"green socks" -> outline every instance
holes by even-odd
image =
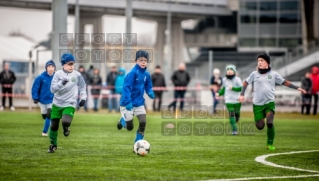
[[[236,118],[237,117],[230,117],[230,123],[232,127],[232,131],[235,132],[233,131],[237,131]]]
[[[49,137],[50,139],[50,144],[52,144],[56,146],[57,146],[57,141],[58,131],[53,131],[50,129]]]
[[[267,145],[273,145],[275,135],[275,131],[274,126],[271,128],[267,128]]]

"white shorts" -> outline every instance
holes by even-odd
[[[146,114],[146,111],[144,106],[134,107],[133,106],[133,110],[130,111],[128,110],[125,109],[127,108],[120,106],[120,110],[122,117],[126,120],[124,121],[128,121],[133,120],[134,115],[137,116],[142,114]]]
[[[50,109],[48,108],[52,109],[52,103],[48,104],[43,104],[39,102],[38,104],[41,110],[41,114],[47,114],[47,109]]]

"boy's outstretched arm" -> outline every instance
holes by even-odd
[[[152,99],[156,98],[155,97],[155,95],[152,89],[152,83],[151,78],[152,77],[148,76],[146,81],[145,84],[145,90],[148,96]]]
[[[238,102],[243,102],[244,100],[244,96],[246,89],[248,85],[248,82],[245,80],[243,83],[243,84],[242,88],[241,93],[238,100],[240,101]]]
[[[296,86],[289,81],[287,80],[283,80],[285,81],[281,84],[283,85],[293,89],[296,89],[304,94],[308,93],[303,89],[299,87]]]
[[[79,82],[78,84],[80,96],[80,100],[87,100],[87,97],[86,84],[84,80],[82,75],[80,75],[79,78]]]

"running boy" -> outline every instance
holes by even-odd
[[[122,95],[120,99],[120,111],[122,116],[117,125],[117,127],[120,131],[122,128],[126,128],[129,131],[133,130],[133,116],[136,115],[139,121],[139,126],[137,130],[136,135],[135,142],[144,138],[144,134],[146,125],[146,111],[144,105],[145,98],[143,98],[144,92],[152,99],[156,98],[152,89],[152,84],[149,72],[146,69],[147,64],[149,59],[149,55],[146,51],[142,50],[138,50],[136,53],[136,64],[128,74],[125,78],[123,88]]]
[[[218,93],[216,94],[217,98],[219,96],[225,95],[225,101],[227,109],[229,113],[230,125],[231,123],[232,129],[232,134],[234,135],[238,135],[236,123],[239,121],[240,114],[241,104],[238,100],[242,87],[242,82],[240,78],[236,76],[236,69],[235,65],[228,65],[226,68],[226,77],[223,78],[222,83],[222,87]]]
[[[295,89],[305,94],[307,92],[301,88],[294,85],[287,80],[286,80],[280,75],[276,72],[271,70],[270,66],[270,57],[266,54],[262,54],[257,57],[258,69],[257,71],[253,71],[249,76],[243,83],[243,87],[240,95],[239,100],[241,103],[244,99],[244,94],[248,84],[253,83],[253,105],[254,119],[257,127],[260,131],[264,128],[265,124],[264,118],[266,118],[267,130],[267,149],[271,150],[275,150],[275,147],[273,146],[275,135],[275,131],[273,122],[274,118],[275,110],[275,105],[274,101],[275,97],[275,84],[282,85]]]
[[[85,82],[83,78],[79,72],[74,70],[75,60],[72,54],[63,54],[61,58],[62,70],[58,70],[55,74],[52,81],[50,90],[54,95],[51,116],[51,124],[49,136],[50,138],[50,146],[47,153],[53,153],[57,148],[57,139],[60,119],[62,119],[62,123],[63,131],[64,136],[67,136],[71,133],[69,128],[71,124],[77,104],[78,91],[80,91],[80,100],[79,105],[81,108],[85,104],[87,97],[86,86]]]
[[[52,106],[53,95],[50,91],[50,86],[53,78],[54,72],[56,68],[55,63],[51,60],[49,60],[45,65],[45,71],[36,78],[33,84],[32,89],[32,98],[34,102],[34,103],[39,105],[41,111],[42,117],[44,120],[44,126],[42,132],[42,136],[48,136],[47,134],[50,124],[50,118]]]

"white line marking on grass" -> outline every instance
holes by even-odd
[[[292,167],[285,166],[281,165],[275,164],[271,162],[266,161],[265,159],[268,157],[282,155],[294,154],[303,153],[315,152],[319,152],[319,150],[311,150],[307,151],[296,151],[292,152],[280,153],[264,155],[260,156],[255,158],[255,161],[266,165],[275,167],[288,169],[302,171],[314,173],[319,173],[319,171],[303,169]]]
[[[316,175],[304,175],[288,176],[282,176],[266,177],[257,177],[247,178],[243,178],[227,179],[222,179],[206,180],[209,181],[235,181],[250,180],[255,180],[270,179],[276,179],[291,178],[300,178],[315,177],[319,177],[319,174],[314,174]]]
[[[315,152],[319,152],[319,150],[310,150],[308,151],[296,151],[292,152],[280,153],[264,155],[260,156],[255,158],[255,161],[266,165],[275,167],[289,169],[293,170],[309,172],[314,173],[319,173],[319,171],[303,169],[292,167],[285,166],[281,165],[275,164],[271,162],[266,161],[265,159],[272,156],[284,155],[293,154],[304,153]],[[293,178],[300,178],[315,177],[319,177],[319,174],[315,174],[313,175],[304,175],[286,176],[282,176],[264,177],[259,177],[243,178],[225,179],[219,179],[205,180],[208,181],[232,181],[251,180],[255,180],[270,179],[274,179]]]

